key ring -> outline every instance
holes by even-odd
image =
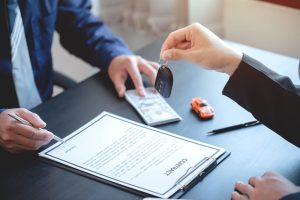
[[[160,58],[158,62],[160,65],[164,65],[167,66],[168,61],[164,60]]]

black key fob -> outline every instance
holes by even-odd
[[[155,83],[155,87],[158,92],[165,98],[170,96],[173,84],[173,75],[171,71],[167,65],[161,65],[161,66],[158,70],[158,71]]]

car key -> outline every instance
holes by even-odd
[[[167,65],[167,62],[164,61],[160,59],[159,62],[161,65],[159,69],[158,70],[157,76],[155,82],[155,89],[165,98],[170,96],[172,90],[173,82],[173,75],[170,69]]]

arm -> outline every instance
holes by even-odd
[[[91,14],[91,2],[88,0],[64,0],[59,3],[56,28],[60,36],[61,44],[69,51],[73,54],[81,58],[92,65],[95,66],[101,67],[102,70],[107,70],[107,68],[114,57],[122,55],[131,55],[132,53],[125,44],[125,43],[118,38],[110,31],[106,25]]]
[[[300,198],[300,192],[295,193],[289,194],[281,198],[280,200],[299,200]]]
[[[298,134],[300,133],[300,129],[298,117],[300,112],[300,89],[295,86],[288,77],[281,76],[269,69],[259,62],[244,54],[242,61],[236,70],[230,78],[222,93],[231,98],[254,115],[257,119],[274,131],[279,134],[290,142],[300,147],[300,141],[296,139]]]
[[[132,53],[125,44],[110,31],[104,23],[96,19],[90,12],[91,4],[89,0],[65,0],[59,3],[56,28],[60,35],[62,45],[72,53],[86,61],[92,65],[100,67],[105,72],[109,75],[118,93],[119,97],[123,97],[126,89],[125,82],[129,76],[134,83],[135,87],[140,95],[144,96],[145,92],[142,81],[141,73],[144,73],[150,80],[154,84],[158,66],[158,64],[153,62],[148,61],[138,56],[131,55]]]
[[[247,56],[235,51],[215,35],[203,26],[199,24],[194,24],[187,27],[171,33],[162,46],[161,57],[167,60],[175,60],[184,59],[195,63],[205,68],[225,73],[229,75],[230,79],[224,88],[223,93],[231,98],[254,115],[257,119],[289,141],[300,147],[300,141],[296,140],[296,136],[300,131],[300,127],[297,120],[300,112],[300,93],[299,88],[296,88],[288,78],[279,75],[267,68],[257,61]]]
[[[295,134],[299,133],[299,127],[297,127],[297,113],[299,116],[299,90],[291,82],[288,78],[279,75],[270,70],[255,60],[243,54],[243,56],[229,47],[211,32],[200,24],[194,24],[170,34],[162,46],[161,57],[167,60],[176,60],[183,59],[194,62],[200,66],[213,70],[226,73],[231,76],[223,91],[224,94],[229,96],[252,113],[256,117],[268,126],[295,144],[299,145],[299,141],[296,141]],[[278,174],[272,172],[268,172],[260,177],[251,177],[247,183],[237,182],[235,188],[238,192],[234,191],[231,198],[235,200],[258,199],[273,199],[286,198],[290,197],[296,199],[299,195],[300,188],[285,178]]]

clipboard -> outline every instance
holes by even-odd
[[[211,164],[203,171],[199,174],[192,180],[188,183],[184,185],[182,185],[181,189],[173,195],[172,194],[171,198],[177,199],[181,197],[183,195],[194,186],[203,180],[205,177],[207,175],[221,163],[228,157],[229,157],[231,153],[229,152],[225,152],[224,154],[217,159],[213,159],[211,160]],[[209,158],[208,158],[206,159],[211,159]]]
[[[195,165],[188,165],[191,159],[185,162],[187,163],[186,166],[181,168],[181,173],[174,172],[175,175],[177,173],[177,177],[174,182],[165,182],[172,186],[168,191],[163,194],[153,192],[149,192],[153,186],[149,184],[149,188],[137,187],[130,185],[133,183],[129,182],[125,184],[119,180],[115,180],[105,174],[105,176],[100,176],[96,173],[92,173],[88,170],[83,167],[79,168],[74,167],[74,163],[70,164],[67,162],[55,159],[47,154],[54,151],[54,156],[56,151],[60,152],[61,150],[59,148],[63,149],[62,152],[69,149],[63,147],[59,147],[60,143],[56,143],[43,151],[39,153],[39,155],[43,161],[49,162],[61,168],[69,170],[73,172],[96,180],[101,182],[106,183],[127,191],[146,197],[150,196],[164,198],[178,198],[200,181],[219,164],[231,154],[225,150],[218,152],[222,154],[212,154],[215,155],[219,155],[216,157],[204,157],[201,159],[195,158],[196,162],[197,161]],[[177,141],[186,140],[182,142],[185,143],[187,140],[189,145],[197,145],[188,142],[198,143],[202,145],[207,145],[207,148],[213,147],[211,148],[218,147],[195,141],[170,133],[151,127],[146,126],[123,118],[110,113],[104,112],[79,129],[65,138],[66,143],[73,138],[76,138],[78,134],[86,133],[84,131],[91,127],[100,120],[106,117],[111,118],[115,118],[119,121],[113,121],[115,124],[116,122],[133,124],[134,126],[138,126],[144,130],[145,128],[150,131],[156,131],[159,133],[168,134],[167,136],[163,135],[158,135],[160,139],[160,137],[165,137],[169,140],[169,135]],[[95,134],[90,131],[89,134]],[[175,169],[179,171],[179,167]],[[68,161],[67,157],[65,160]],[[161,161],[163,163],[165,162]]]

